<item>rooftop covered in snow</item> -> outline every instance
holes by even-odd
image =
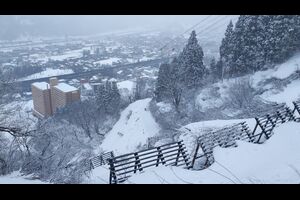
[[[34,86],[39,89],[44,90],[46,90],[50,88],[49,84],[45,82],[36,82],[32,84]]]
[[[58,85],[54,86],[56,88],[64,92],[70,92],[77,91],[77,88],[74,87],[65,83],[59,83]]]

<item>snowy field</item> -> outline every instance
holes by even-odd
[[[71,74],[74,73],[73,70],[69,69],[57,69],[47,68],[46,70],[39,73],[36,73],[20,79],[18,80],[21,81],[35,79],[49,77],[61,75],[67,74]]]

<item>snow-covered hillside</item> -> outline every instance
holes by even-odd
[[[285,103],[293,108],[292,102],[300,98],[300,79],[295,79],[287,80],[290,76],[296,73],[300,68],[300,52],[299,52],[285,62],[281,64],[277,65],[270,69],[263,71],[259,71],[253,74],[242,77],[237,78],[225,79],[214,84],[206,87],[196,96],[196,103],[200,111],[206,112],[208,109],[221,107],[224,101],[225,102],[228,95],[228,90],[231,84],[235,83],[236,80],[240,79],[244,80],[249,79],[253,87],[257,90],[263,91],[260,97],[265,100],[280,103]],[[285,85],[280,83],[282,82],[289,82]],[[230,115],[227,110],[225,110],[226,114]]]
[[[238,147],[234,148],[224,148],[218,147],[214,149],[215,163],[207,169],[199,171],[194,171],[176,167],[163,167],[165,166],[150,168],[143,173],[132,176],[126,183],[137,183],[141,184],[146,183],[199,183],[269,183],[300,183],[300,127],[300,123],[289,122],[275,129],[275,134],[264,144],[254,144],[242,141],[238,141]]]
[[[149,102],[152,100],[149,98],[137,101],[131,104],[123,111],[122,110],[121,116],[118,122],[114,126],[110,132],[109,132],[101,145],[101,149],[105,151],[109,151],[113,150],[116,155],[118,155],[135,151],[140,147],[146,144],[148,138],[156,135],[160,131],[160,127],[155,121],[149,110]]]

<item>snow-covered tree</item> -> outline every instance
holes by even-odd
[[[206,69],[203,63],[203,55],[204,57],[203,51],[201,47],[198,42],[195,31],[192,31],[192,32],[187,44],[179,55],[177,61],[179,65],[179,73],[180,81],[184,84],[182,85],[188,88],[192,88],[196,87],[201,86],[204,77],[206,72]]]
[[[156,96],[156,101],[170,100],[172,102],[176,109],[176,111],[178,111],[182,96],[183,88],[182,84],[180,81],[179,65],[176,58],[170,63],[166,64],[162,64],[160,67],[156,88],[155,94]]]
[[[265,69],[275,64],[283,62],[290,57],[297,51],[300,50],[300,15],[241,15],[233,28],[233,24],[230,22],[227,28],[224,38],[220,47],[220,55],[225,74],[228,77],[240,76],[248,73],[252,73],[259,70]]]

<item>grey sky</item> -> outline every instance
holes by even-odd
[[[23,33],[41,35],[81,35],[94,34],[115,31],[142,28],[156,28],[162,30],[169,30],[174,29],[182,31],[188,28],[207,17],[207,15],[37,15],[15,16],[2,16],[0,18],[0,23],[2,30],[1,34],[5,36],[18,33],[18,32]],[[236,16],[210,16],[208,20],[207,20],[198,27],[201,31],[201,27],[205,28],[206,24],[213,24],[214,20],[221,19],[221,22],[216,27],[226,27],[230,19],[236,18]]]

